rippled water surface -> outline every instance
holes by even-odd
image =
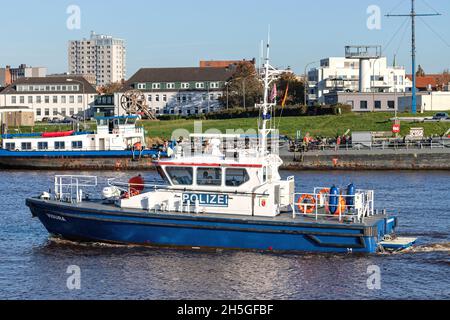
[[[450,172],[283,172],[283,176],[296,175],[297,186],[301,191],[310,192],[316,186],[345,185],[353,181],[359,188],[375,189],[377,208],[384,208],[400,217],[400,235],[420,237],[418,246],[408,252],[397,254],[359,255],[299,254],[276,254],[253,252],[166,250],[138,247],[111,246],[99,244],[78,244],[49,238],[47,232],[37,219],[33,219],[24,202],[26,197],[34,196],[51,187],[53,182],[53,172],[0,172],[0,186],[3,194],[0,204],[0,298],[7,299],[450,299]],[[81,289],[72,291],[67,288],[67,268],[70,264],[81,267]],[[367,270],[372,264],[381,268],[381,290],[368,290],[367,285]],[[125,179],[134,173],[100,173],[100,182],[104,183],[107,178],[119,175]],[[144,174],[153,177],[155,173]]]

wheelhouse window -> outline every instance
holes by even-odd
[[[183,185],[185,186],[194,184],[193,183],[193,168],[189,167],[168,167],[166,170],[170,178],[170,179],[174,185]]]
[[[21,145],[21,150],[31,150],[31,142],[22,142]]]
[[[197,184],[201,186],[221,186],[222,182],[222,169],[220,168],[198,168],[197,171]]]
[[[72,141],[72,149],[82,149],[83,146],[82,141]]]
[[[226,169],[225,179],[226,181],[226,186],[231,187],[237,187],[242,185],[249,181],[250,178],[246,169]]]
[[[38,150],[48,150],[48,142],[38,142]]]
[[[65,149],[65,142],[63,141],[56,141],[54,144],[54,149],[57,150],[61,150]]]

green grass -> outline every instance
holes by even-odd
[[[393,113],[376,113],[352,114],[354,113],[337,116],[293,117],[286,117],[281,119],[280,126],[280,133],[295,138],[297,130],[301,130],[302,136],[307,132],[314,136],[320,136],[331,137],[344,134],[349,129],[352,131],[392,131],[392,122],[389,120],[393,117]],[[171,137],[173,131],[177,129],[185,129],[193,133],[194,124],[194,120],[174,120],[172,121],[149,122],[145,121],[142,122],[147,132],[150,137],[158,137],[166,139]],[[252,128],[255,129],[257,125],[257,119],[253,118],[247,118],[243,119],[219,120],[204,120],[201,122],[203,131],[210,129],[217,129],[224,133],[229,129],[238,129],[247,130]],[[407,123],[405,122],[401,124],[401,135],[407,135],[411,127],[423,127],[425,130],[425,135],[443,135],[450,127],[450,123]],[[410,116],[402,113],[401,117]],[[433,114],[426,114],[423,116],[430,116]],[[280,119],[276,119],[277,124]]]
[[[280,133],[295,138],[297,130],[301,130],[302,136],[307,132],[314,136],[320,136],[331,137],[344,134],[349,129],[352,131],[391,131],[392,127],[392,123],[389,119],[393,117],[393,113],[370,113],[358,114],[351,113],[338,116],[288,117],[281,118],[280,127]],[[174,131],[178,129],[185,129],[192,133],[194,128],[194,120],[173,120],[171,121],[141,121],[140,124],[144,126],[148,137],[155,138],[169,139]],[[197,120],[201,123],[203,132],[210,129],[217,129],[223,133],[227,133],[227,129],[240,129],[245,130],[257,128],[257,118],[244,118],[242,119],[218,120],[205,120],[201,121]],[[442,123],[438,122],[430,123],[408,123],[404,122],[402,125],[401,135],[408,135],[410,127],[423,127],[425,130],[425,135],[443,135],[450,127],[450,123]],[[71,130],[71,127],[66,125],[58,125],[38,124],[33,127],[21,127],[19,131],[23,133],[30,132],[57,131]],[[88,130],[95,130],[95,124],[90,122]],[[10,133],[18,132],[13,128],[9,128]],[[432,112],[419,116],[433,116]],[[411,116],[407,114],[401,114],[400,117]],[[277,124],[280,119],[276,119]]]

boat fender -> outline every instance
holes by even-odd
[[[344,214],[346,211],[347,206],[346,205],[346,201],[343,196],[339,196],[338,199],[338,203],[339,204],[335,205],[335,212],[333,213],[331,212],[331,208],[329,204],[326,205],[326,212],[336,215]]]
[[[338,188],[334,185],[330,188],[330,193],[328,207],[329,212],[334,215],[337,211],[338,210],[339,196],[339,192]]]
[[[352,182],[349,186],[348,184],[347,191],[346,204],[349,208],[354,206],[354,198],[356,194],[356,189],[353,183]]]

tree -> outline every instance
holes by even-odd
[[[227,98],[229,107],[243,107],[245,108],[254,107],[255,104],[260,102],[263,90],[262,84],[258,77],[254,64],[250,62],[243,61],[237,64],[234,74],[229,81],[228,81],[223,93],[222,103],[226,104]]]
[[[416,76],[419,77],[424,77],[426,75],[422,67],[421,66],[420,64],[418,67],[417,73],[416,71]]]
[[[277,101],[281,102],[285,95],[286,89],[289,84],[288,94],[286,102],[286,105],[304,104],[304,84],[294,73],[286,72],[282,74],[277,82],[278,92],[278,96]]]
[[[449,69],[445,69],[437,78],[437,88],[438,86],[439,90],[443,90],[444,88],[444,86],[448,85],[450,82],[450,71]]]
[[[112,94],[119,91],[122,87],[124,83],[124,81],[118,81],[118,82],[107,84],[109,85],[101,86],[98,90],[98,92],[101,94]]]

